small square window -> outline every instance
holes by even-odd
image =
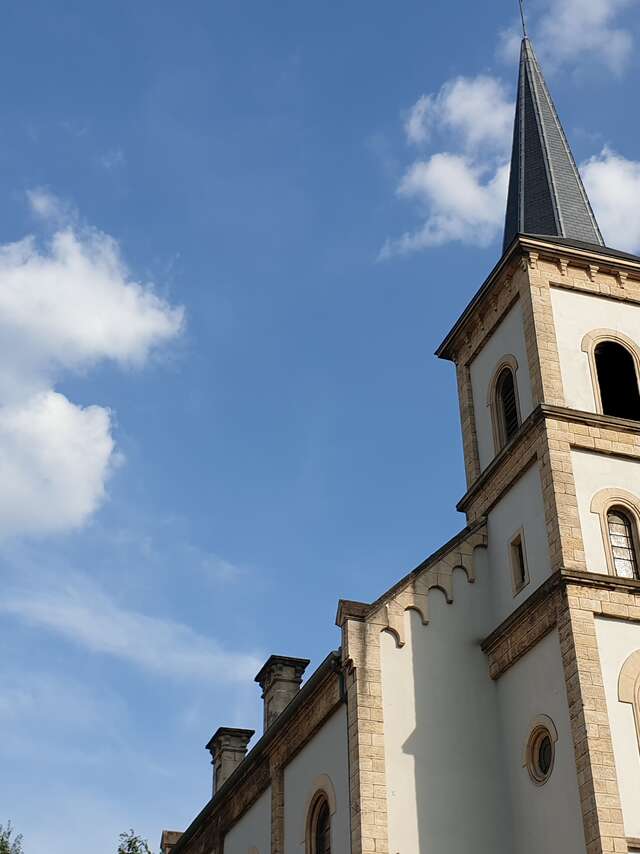
[[[529,582],[529,575],[525,548],[524,539],[524,534],[521,529],[510,542],[510,556],[512,573],[513,591],[514,595],[520,592]]]

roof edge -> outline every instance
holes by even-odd
[[[541,249],[557,253],[561,252],[572,257],[584,260],[601,260],[609,264],[615,263],[615,267],[626,267],[640,272],[640,256],[613,249],[604,245],[590,244],[569,238],[547,235],[538,235],[517,233],[498,262],[480,287],[472,297],[455,323],[435,351],[436,357],[451,361],[451,344],[477,306],[491,287],[497,277],[518,250],[528,251],[532,249]]]
[[[339,673],[341,665],[341,653],[339,649],[330,652],[320,664],[294,697],[248,753],[234,771],[188,826],[173,849],[171,854],[180,854],[183,848],[196,834],[202,825],[241,782],[250,771],[251,766],[276,738],[301,705],[319,688],[323,681],[334,673]]]

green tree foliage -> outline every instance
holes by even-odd
[[[132,828],[128,833],[123,833],[119,835],[120,843],[116,854],[152,854],[147,841],[136,835]],[[1,848],[0,854],[4,854]]]
[[[4,825],[0,825],[0,854],[23,854],[22,841],[22,835],[17,835],[12,840],[13,832],[13,827],[9,821],[5,829]]]

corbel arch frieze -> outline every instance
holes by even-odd
[[[453,581],[453,574],[456,569],[463,570],[468,583],[474,583],[476,579],[474,552],[475,548],[485,548],[487,543],[486,527],[474,531],[466,540],[455,546],[451,551],[410,578],[405,586],[395,592],[369,619],[373,623],[378,625],[381,631],[387,631],[394,637],[397,647],[401,649],[406,644],[405,627],[405,611],[414,610],[419,614],[422,624],[426,626],[429,622],[429,592],[435,589],[440,590],[450,605],[454,602]]]

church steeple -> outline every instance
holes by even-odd
[[[512,154],[504,237],[505,250],[517,233],[561,237],[603,246],[603,240],[567,140],[529,39],[525,36],[522,42]]]

